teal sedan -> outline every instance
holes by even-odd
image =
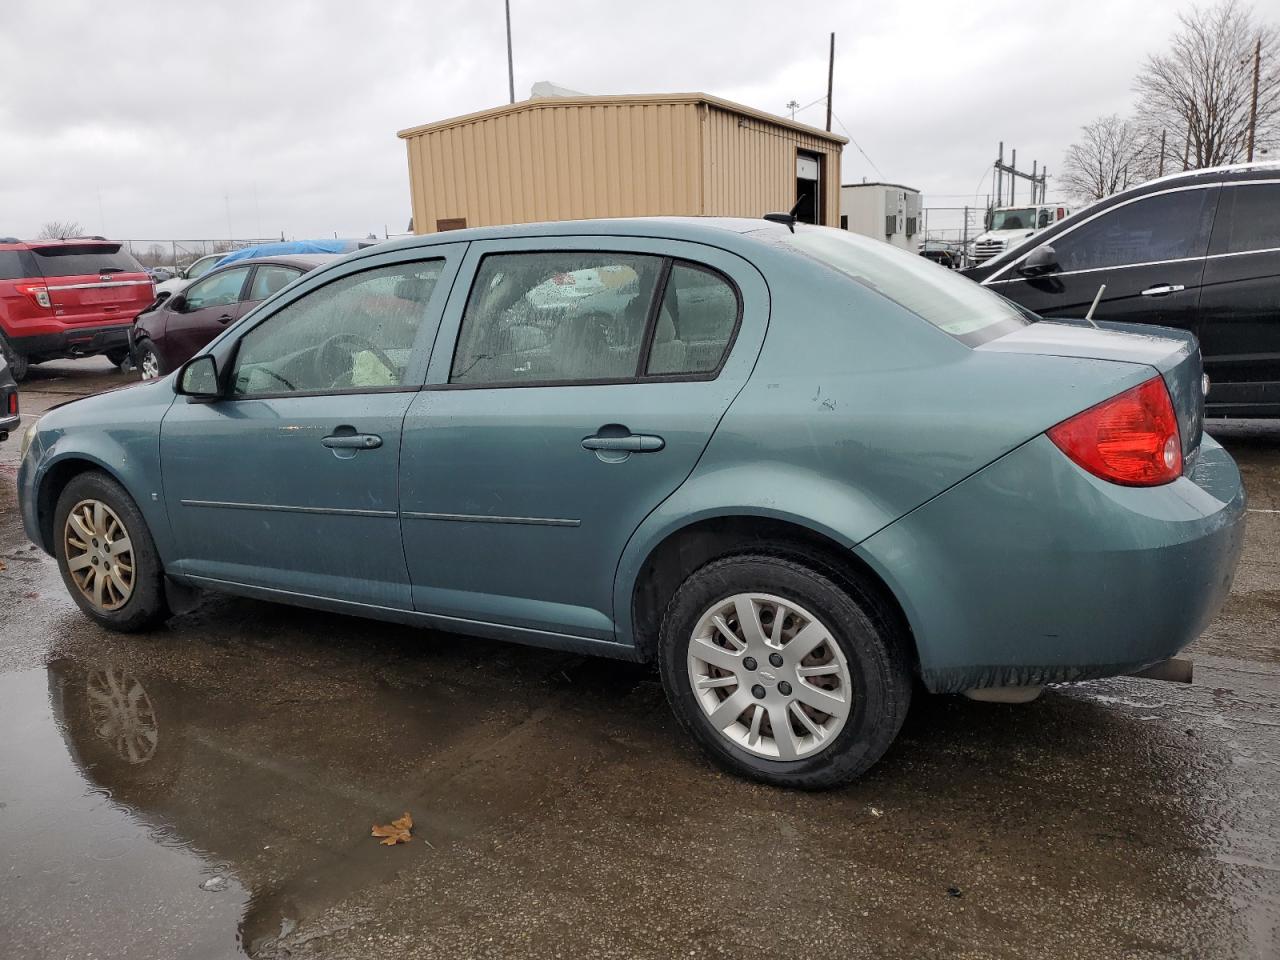
[[[1134,672],[1165,661],[1200,634],[1226,597],[1241,548],[1245,497],[1234,461],[1202,430],[1204,379],[1196,340],[1181,331],[1040,321],[944,267],[844,231],[762,220],[662,218],[509,226],[413,238],[355,253],[302,277],[228,327],[209,347],[167,378],[58,407],[27,431],[18,481],[28,536],[57,560],[70,594],[88,616],[110,630],[141,631],[189,608],[203,589],[657,665],[674,712],[709,756],[728,770],[774,784],[817,789],[850,781],[884,755],[902,724],[914,689],[1023,700],[1046,684]]]

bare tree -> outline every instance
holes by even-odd
[[[85,231],[81,224],[76,221],[49,221],[42,225],[36,239],[45,240],[62,239],[84,235]]]
[[[1099,118],[1081,128],[1082,138],[1067,149],[1057,182],[1067,194],[1078,201],[1085,203],[1103,198],[1147,179],[1153,174],[1158,145],[1153,150],[1148,132],[1131,120],[1122,120],[1117,114]]]
[[[1244,159],[1247,150],[1255,45],[1260,43],[1262,68],[1258,88],[1256,142],[1261,151],[1274,144],[1280,131],[1280,35],[1274,25],[1264,25],[1256,19],[1252,8],[1234,0],[1224,0],[1213,7],[1195,7],[1179,16],[1181,27],[1173,39],[1168,53],[1150,56],[1135,82],[1145,120],[1151,127],[1167,129],[1170,142],[1169,153],[1177,156],[1187,149],[1189,166],[1195,168],[1232,163]]]

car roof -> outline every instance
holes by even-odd
[[[124,242],[109,240],[101,236],[73,237],[45,240],[25,241],[15,237],[6,237],[0,236],[0,249],[28,249],[54,247],[62,245],[88,246],[93,245],[105,245],[119,248],[124,246]]]
[[[332,262],[341,258],[341,254],[300,254],[298,255],[285,255],[246,259],[232,262],[223,267],[215,269],[204,275],[200,279],[220,273],[227,269],[243,266],[266,265],[275,265],[295,267],[305,271],[309,271]]]
[[[434,246],[439,244],[536,237],[581,236],[616,236],[649,237],[704,243],[717,246],[743,247],[743,238],[750,234],[786,231],[784,225],[758,218],[660,216],[660,217],[609,218],[539,222],[508,225],[478,227],[413,236],[383,243],[347,256],[374,256],[397,250]]]

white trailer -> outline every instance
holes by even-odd
[[[909,252],[916,253],[917,237],[922,234],[922,203],[920,191],[900,184],[878,183],[842,184],[840,228],[887,242]]]

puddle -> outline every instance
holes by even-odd
[[[210,855],[174,838],[168,825],[115,798],[112,785],[151,781],[159,751],[157,716],[140,687],[117,675],[126,709],[106,706],[88,686],[67,686],[56,672],[36,668],[0,676],[0,847],[5,857],[0,872],[0,901],[5,905],[0,929],[6,952],[12,956],[42,956],[49,943],[94,945],[97,955],[129,955],[127,941],[114,949],[104,944],[113,931],[150,930],[149,952],[168,941],[174,956],[215,958],[238,953],[238,926],[250,898],[245,886]],[[201,888],[215,875],[224,879],[216,895]]]

